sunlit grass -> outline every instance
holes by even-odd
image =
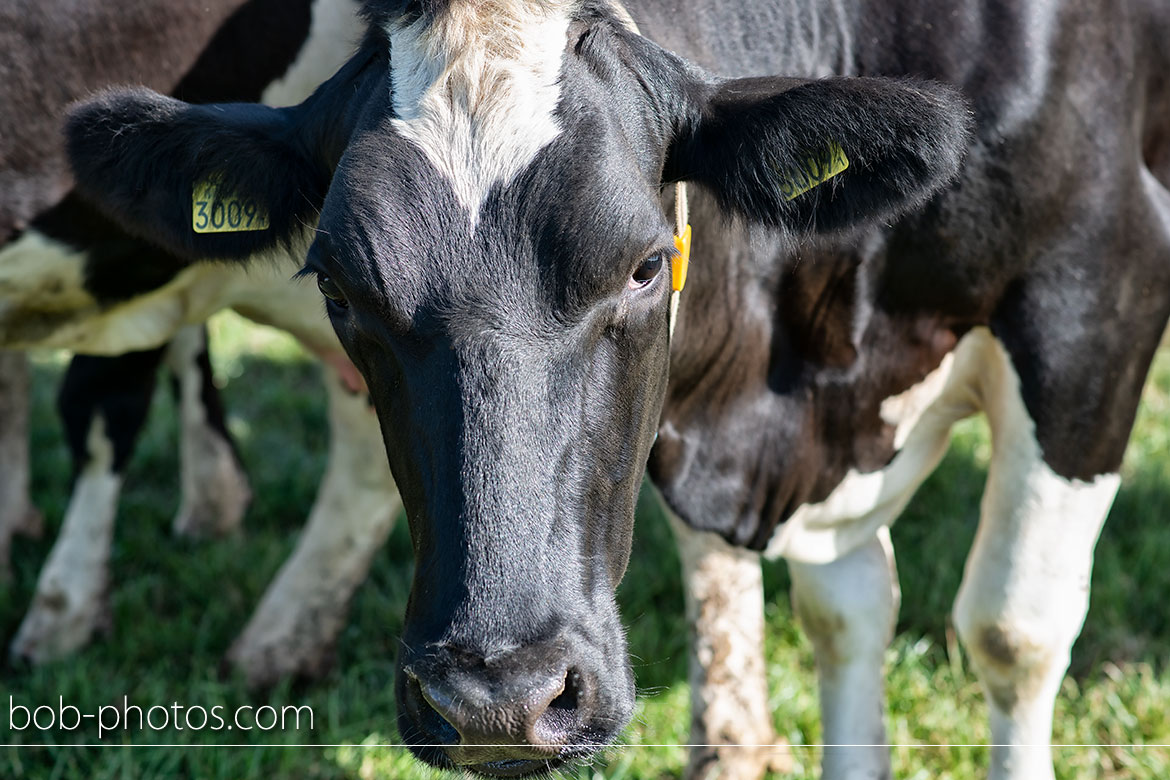
[[[286,685],[260,696],[220,676],[219,660],[294,542],[324,466],[328,427],[316,367],[292,339],[227,316],[214,321],[214,361],[257,497],[240,538],[194,544],[170,537],[170,520],[177,507],[177,449],[172,399],[162,392],[128,477],[114,552],[112,594],[113,634],[68,661],[33,670],[2,670],[3,690],[19,704],[57,703],[57,697],[89,711],[128,696],[134,704],[310,705],[317,717],[312,732],[201,732],[119,733],[103,741],[338,745],[342,747],[0,749],[0,778],[189,778],[200,780],[255,778],[343,778],[435,779],[394,743],[393,661],[409,586],[410,546],[401,521],[356,600],[332,673],[317,684]],[[1170,744],[1170,678],[1166,671],[1170,638],[1170,356],[1163,353],[1155,369],[1124,469],[1124,484],[1098,548],[1090,614],[1056,710],[1055,742],[1066,744]],[[975,525],[990,446],[981,420],[960,425],[951,452],[894,529],[904,596],[898,636],[888,654],[890,738],[896,777],[964,780],[985,776],[988,730],[980,689],[967,668],[947,620]],[[575,780],[647,780],[679,776],[686,756],[678,745],[688,736],[685,632],[677,562],[666,525],[649,496],[643,496],[631,568],[620,591],[641,697],[625,748],[612,750],[590,766],[563,772]],[[776,729],[794,745],[794,777],[816,777],[820,736],[811,648],[793,621],[783,564],[766,566],[769,692]],[[35,497],[56,532],[67,499],[69,464],[52,407],[63,359],[58,353],[35,363]],[[1170,778],[1170,754],[1165,747],[1068,747],[1055,750],[1059,778]],[[0,625],[7,640],[15,631],[49,547],[48,539],[14,544],[14,582],[0,586]],[[11,744],[92,741],[93,733],[10,733],[0,706],[0,735]]]

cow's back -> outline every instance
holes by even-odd
[[[9,0],[0,7],[0,201],[0,247],[15,232],[23,230],[39,212],[59,201],[71,187],[63,150],[61,124],[69,104],[109,85],[138,83],[197,102],[212,100],[258,100],[263,88],[289,66],[309,32],[311,2],[307,0],[212,0],[205,2],[162,0],[133,0],[121,3]]]
[[[216,4],[190,2],[140,3],[115,8],[89,1],[71,4],[53,0],[13,25],[20,31],[10,65],[16,75],[0,86],[0,123],[11,123],[11,135],[1,133],[0,244],[0,347],[54,346],[101,354],[143,349],[163,343],[177,327],[233,303],[233,289],[262,309],[267,275],[248,277],[251,286],[236,284],[243,269],[188,268],[189,262],[129,234],[70,191],[72,184],[66,170],[61,126],[67,105],[100,89],[126,82],[145,83],[193,102],[265,101],[279,106],[300,102],[344,61],[358,33],[357,0],[256,0]],[[0,13],[18,16],[20,2]],[[68,12],[67,6],[82,6],[81,12]],[[283,284],[271,291],[278,298]]]

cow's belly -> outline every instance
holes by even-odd
[[[234,271],[223,267],[197,266],[183,271],[165,285],[122,302],[99,301],[85,286],[86,253],[31,229],[0,251],[0,348],[60,348],[95,354],[119,354],[163,345],[181,326],[202,321],[219,306],[215,305]]]
[[[977,328],[965,335],[934,372],[909,390],[882,403],[881,416],[895,428],[896,455],[884,469],[863,474],[852,469],[824,501],[801,506],[776,530],[764,554],[807,563],[827,563],[838,559],[871,540],[880,527],[892,524],[922,482],[931,473],[946,452],[953,423],[980,410],[979,387],[980,367],[996,341],[986,328]]]
[[[50,346],[71,323],[97,315],[101,310],[100,304],[84,287],[85,254],[52,239],[35,230],[29,230],[18,239],[7,244],[0,252],[0,348]]]
[[[336,350],[336,340],[321,312],[320,295],[309,285],[289,280],[296,267],[287,257],[259,259],[247,266],[205,263],[191,265],[163,286],[121,302],[100,302],[85,286],[86,254],[32,229],[0,251],[0,348],[61,348],[89,354],[118,354],[157,347],[167,342],[180,327],[203,322],[219,309],[235,306],[254,319],[291,331],[317,352]]]

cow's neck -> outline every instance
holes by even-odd
[[[655,0],[625,0],[625,6],[647,37],[721,76],[734,77],[781,73],[796,76],[821,76],[853,73],[855,69],[855,52],[857,0],[747,0],[734,4],[713,3],[708,0],[683,0],[668,4]]]

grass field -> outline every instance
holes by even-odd
[[[170,537],[170,520],[177,506],[177,448],[172,399],[162,392],[128,477],[113,556],[112,634],[70,660],[33,670],[3,669],[4,706],[69,703],[88,713],[124,700],[139,706],[310,705],[315,716],[312,730],[115,732],[101,740],[109,746],[166,742],[189,747],[10,747],[97,741],[96,729],[43,733],[10,731],[4,710],[0,721],[0,778],[177,778],[237,780],[244,778],[429,778],[394,743],[392,679],[396,643],[409,586],[410,549],[404,523],[400,521],[356,601],[331,674],[313,685],[284,686],[260,696],[219,675],[220,656],[244,623],[274,572],[291,549],[325,463],[326,421],[316,368],[289,339],[221,314],[214,326],[214,358],[256,496],[242,537],[194,544]],[[1170,462],[1170,354],[1162,354],[1154,373],[1125,466],[1123,487],[1098,548],[1091,610],[1057,709],[1054,740],[1063,744],[1140,745],[1136,747],[1070,747],[1056,749],[1059,778],[1170,778],[1170,736]],[[897,778],[981,778],[989,751],[977,745],[989,739],[982,699],[948,628],[947,616],[975,527],[988,453],[987,434],[978,420],[961,425],[950,454],[894,529],[904,597],[898,636],[888,655],[890,741],[907,746],[892,749]],[[642,696],[627,747],[566,775],[581,780],[623,780],[677,777],[684,763],[683,749],[665,746],[685,741],[687,718],[686,653],[678,568],[667,528],[652,501],[643,497],[630,570],[619,592]],[[14,543],[14,581],[0,587],[0,635],[6,643],[16,630],[68,498],[69,465],[52,404],[64,358],[49,355],[35,362],[34,497],[50,521],[47,539]],[[816,777],[819,734],[811,649],[792,619],[783,564],[767,565],[770,694],[776,727],[794,745],[795,777]],[[268,747],[199,748],[216,742],[245,742]]]

